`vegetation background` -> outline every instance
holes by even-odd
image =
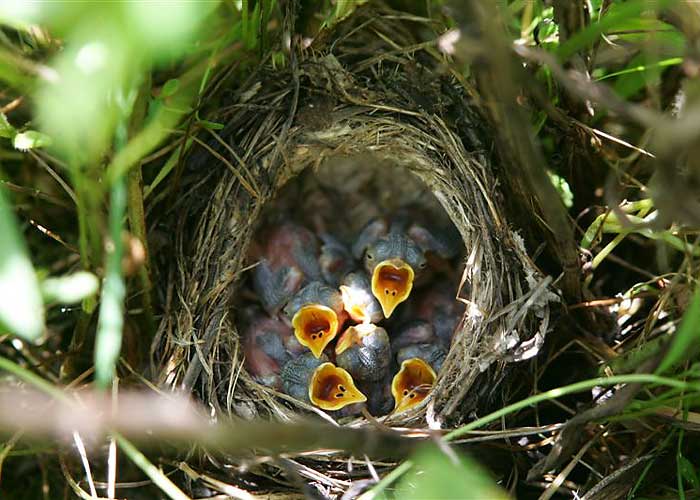
[[[368,2],[357,0],[301,0],[293,23],[284,17],[288,0],[134,1],[116,2],[0,0],[0,378],[0,498],[128,498],[233,496],[240,499],[275,487],[240,474],[225,478],[195,467],[181,456],[194,442],[240,453],[265,447],[267,453],[333,447],[355,449],[364,435],[341,428],[322,436],[314,425],[246,424],[233,421],[212,425],[182,401],[165,397],[141,374],[164,300],[154,286],[159,222],[177,201],[183,162],[201,130],[216,132],[226,125],[205,119],[222,85],[241,83],[260,64],[283,67],[288,61],[290,40],[312,40]],[[530,180],[556,244],[574,241],[579,252],[557,282],[567,297],[566,311],[518,400],[449,434],[426,439],[401,438],[393,444],[410,448],[398,467],[377,467],[381,473],[365,487],[364,498],[571,497],[588,490],[589,498],[676,498],[699,497],[700,295],[697,290],[700,214],[700,3],[676,0],[390,0],[390,7],[436,21],[443,29],[439,37],[425,40],[445,53],[445,63],[464,84],[478,88],[497,146]],[[513,461],[510,475],[489,471],[469,454],[477,440],[506,451]],[[153,396],[123,394],[114,407],[120,387],[150,387]],[[131,404],[141,409],[139,419],[122,412]],[[582,320],[584,312],[602,317],[596,324]],[[308,484],[295,489],[311,496]],[[555,211],[563,203],[566,217]]]

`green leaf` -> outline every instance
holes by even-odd
[[[101,297],[95,347],[95,372],[97,385],[103,389],[109,387],[113,377],[121,349],[124,318],[124,302],[126,289],[122,274],[121,260],[123,255],[122,228],[126,207],[126,186],[123,178],[119,178],[114,182],[111,192],[111,204],[109,218],[109,232],[111,240],[107,248],[106,257],[106,272]]]
[[[498,486],[492,476],[474,460],[466,456],[458,456],[458,463],[453,463],[451,459],[436,447],[430,446],[418,451],[414,461],[415,465],[410,473],[406,474],[397,487],[396,497],[411,500],[420,500],[438,498],[443,499],[486,498],[494,500],[504,500],[509,498],[506,492]]]
[[[48,278],[41,283],[41,291],[45,303],[74,304],[94,295],[99,290],[99,280],[94,274],[84,271],[80,271],[71,275],[52,278]]]
[[[13,146],[17,149],[23,151],[49,146],[52,144],[51,138],[47,135],[37,131],[30,130],[25,132],[17,133],[13,139]]]
[[[677,458],[677,466],[682,478],[696,490],[700,489],[700,480],[698,476],[694,466],[687,458],[680,454]]]
[[[697,289],[694,295],[678,329],[674,335],[672,342],[666,355],[660,364],[655,373],[661,374],[676,366],[683,361],[693,356],[697,351],[700,344],[700,289]]]
[[[212,130],[220,130],[224,128],[223,124],[207,120],[199,120],[199,123],[205,128]]]
[[[644,11],[649,10],[650,3],[646,0],[637,0],[624,3],[617,3],[613,4],[603,17],[598,21],[575,33],[572,37],[559,47],[557,52],[560,59],[565,60],[580,50],[593,44],[598,38],[602,34],[625,25],[629,19],[638,18]],[[658,11],[673,1],[671,0],[659,0],[653,3],[654,8]]]
[[[571,190],[569,185],[564,178],[550,171],[547,171],[550,180],[559,194],[562,201],[566,208],[571,208],[573,205],[573,194]]]
[[[5,329],[27,340],[37,340],[41,335],[44,328],[44,312],[37,279],[35,272],[27,254],[22,236],[15,222],[15,217],[5,196],[4,188],[0,185],[0,256],[0,321],[0,330]]]
[[[0,137],[9,138],[13,138],[17,133],[16,129],[10,124],[5,114],[0,112]]]
[[[163,86],[161,92],[161,97],[168,97],[172,95],[179,89],[180,85],[180,81],[177,79],[169,79]]]

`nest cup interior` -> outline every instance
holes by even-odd
[[[323,262],[322,248],[339,243],[348,253],[367,224],[380,218],[391,220],[403,216],[405,221],[450,240],[456,251],[450,258],[441,258],[430,251],[426,252],[426,269],[418,274],[407,299],[398,305],[389,318],[380,313],[372,322],[386,330],[391,340],[389,374],[377,382],[357,381],[370,400],[364,405],[355,404],[330,413],[337,418],[360,415],[363,405],[376,417],[390,413],[399,403],[392,398],[392,379],[401,369],[397,354],[406,352],[426,356],[426,350],[438,345],[439,360],[434,363],[437,373],[451,345],[451,337],[461,322],[466,305],[458,299],[460,288],[469,287],[463,280],[464,264],[464,247],[460,234],[439,202],[422,181],[407,168],[368,153],[327,158],[320,166],[307,168],[289,181],[262,210],[250,243],[246,273],[232,299],[231,314],[244,349],[243,369],[260,391],[287,402],[290,408],[309,408],[303,401],[288,399],[276,374],[284,370],[282,364],[287,360],[310,352],[293,339],[293,327],[289,317],[282,311],[266,311],[253,283],[255,267],[270,258],[289,258],[290,249],[281,250],[269,237],[285,227],[295,227],[314,233],[315,242],[304,240],[311,259]],[[335,266],[325,266],[320,282],[338,291],[343,277],[351,272],[365,276],[369,287],[372,275],[365,268],[363,256],[342,258],[342,270],[336,271]],[[341,322],[336,336],[322,352],[335,363],[335,347],[345,330],[359,322],[349,317]],[[278,359],[279,347],[269,345],[272,336],[286,345],[295,344],[284,352],[284,361],[274,362],[265,352]],[[426,325],[421,331],[433,331],[430,338],[417,338],[408,331],[415,324]],[[431,387],[421,387],[421,402]],[[297,235],[284,234],[285,240]],[[375,302],[376,310],[380,311],[379,302]],[[444,336],[438,339],[436,330]],[[306,276],[306,283],[314,279]]]

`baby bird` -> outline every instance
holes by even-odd
[[[440,369],[447,355],[447,351],[440,346],[433,343],[424,343],[422,344],[411,344],[398,350],[396,355],[397,363],[400,364],[407,359],[416,358],[420,359],[427,363],[434,371],[438,372]]]
[[[292,358],[302,353],[304,349],[296,340],[290,327],[277,317],[270,318],[257,308],[247,308],[243,310],[243,315],[246,325],[243,332],[243,344],[246,367],[255,380],[260,384],[278,389],[281,387],[280,368]]]
[[[324,410],[331,411],[339,410],[346,406],[356,403],[364,402],[368,399],[357,388],[350,374],[346,371],[333,365],[325,355],[316,357],[310,353],[306,353],[286,363],[281,371],[282,387],[285,393],[295,398],[312,404]]]
[[[455,331],[464,313],[466,308],[465,304],[456,298],[457,293],[456,290],[457,286],[451,286],[445,282],[431,287],[420,294],[414,308],[413,313],[415,317],[428,322],[432,325],[437,339],[443,347],[449,348]]]
[[[332,286],[338,286],[341,282],[342,278],[355,268],[355,262],[349,249],[341,242],[332,236],[326,233],[322,233],[320,237],[322,241],[319,262],[321,273],[325,282]]]
[[[410,345],[431,343],[436,341],[435,330],[430,322],[422,320],[411,320],[401,325],[391,339],[392,352],[397,352],[401,349]]]
[[[389,318],[397,306],[409,297],[417,274],[423,271],[427,265],[426,253],[430,252],[446,259],[456,256],[459,251],[459,239],[449,235],[443,236],[440,232],[428,230],[424,227],[412,222],[408,213],[403,213],[389,220],[380,218],[370,221],[361,232],[353,246],[353,256],[358,259],[364,258],[364,265],[371,278],[371,290],[380,303],[385,317]]]
[[[376,382],[385,378],[388,373],[391,360],[391,353],[389,337],[385,329],[372,324],[365,323],[348,327],[338,340],[335,348],[336,362],[338,366],[348,371],[355,380],[366,382]]]
[[[384,318],[381,306],[373,294],[371,288],[369,280],[362,272],[351,272],[344,277],[339,288],[340,290],[345,310],[354,321],[362,323],[377,323]]]
[[[319,246],[316,236],[310,230],[289,221],[270,229],[260,240],[265,242],[263,247],[254,249],[253,254],[259,261],[253,272],[253,287],[266,311],[272,315],[277,314],[288,300],[300,289],[305,282],[321,279],[321,271],[318,260]]]
[[[284,308],[285,313],[291,320],[295,335],[300,344],[309,348],[315,357],[319,358],[325,348],[336,336],[347,317],[345,312],[341,295],[338,291],[318,281],[313,281],[296,293]]]
[[[392,378],[390,371],[384,378],[375,382],[366,382],[358,381],[357,383],[362,392],[368,396],[367,408],[370,413],[375,416],[386,415],[391,412],[394,406],[394,400],[391,392]]]
[[[419,358],[410,358],[402,361],[400,370],[394,377],[391,384],[391,390],[394,400],[394,412],[397,413],[404,411],[422,402],[427,396],[432,388],[437,377],[435,372],[428,363]]]

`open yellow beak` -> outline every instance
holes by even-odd
[[[328,307],[316,304],[302,306],[292,318],[292,323],[295,335],[300,344],[309,348],[315,357],[319,358],[327,345],[336,336],[339,325],[337,313]]]
[[[366,291],[358,290],[346,285],[339,286],[345,310],[352,319],[354,321],[362,323],[369,322],[371,321],[371,317],[367,309],[367,307],[369,300],[374,300]]]
[[[412,289],[414,278],[414,270],[406,263],[400,259],[393,259],[383,261],[377,264],[373,272],[371,284],[372,292],[379,302],[382,308],[385,318],[389,318],[397,306],[408,298]]]
[[[391,388],[395,403],[394,413],[398,413],[418,404],[426,398],[432,388],[437,377],[433,369],[425,362],[419,358],[412,358],[402,362],[400,370],[393,378]]]
[[[354,325],[347,328],[341,335],[336,343],[335,350],[336,355],[338,355],[355,345],[362,345],[363,341],[363,337],[373,332],[377,328],[375,325],[363,323],[363,324]]]
[[[335,366],[331,363],[327,362],[320,365],[313,373],[309,386],[309,397],[312,403],[321,409],[331,411],[338,410],[350,404],[364,402],[368,399],[358,390],[350,374],[345,370]]]

